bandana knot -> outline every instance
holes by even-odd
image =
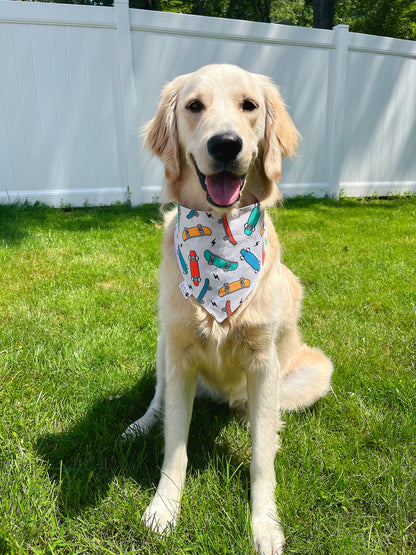
[[[192,210],[178,205],[178,219],[174,236],[176,254],[179,267],[185,280],[179,286],[186,299],[193,296],[218,322],[222,322],[242,304],[254,287],[264,263],[267,241],[264,220],[264,211],[260,209],[260,204],[256,203],[239,210],[234,217],[224,213],[220,219],[211,212]]]

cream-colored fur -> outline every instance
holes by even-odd
[[[159,304],[160,334],[157,353],[157,383],[155,395],[145,415],[126,429],[125,438],[146,433],[164,413],[165,453],[161,477],[156,493],[143,518],[148,527],[161,534],[176,523],[187,466],[186,444],[195,394],[208,394],[232,404],[247,404],[252,441],[252,460],[251,464],[252,530],[255,549],[263,555],[283,553],[284,537],[276,510],[274,461],[280,424],[279,409],[296,410],[309,406],[328,391],[333,366],[322,352],[302,344],[297,327],[302,291],[299,281],[280,261],[280,247],[272,222],[266,214],[268,244],[265,263],[255,288],[241,307],[220,324],[192,298],[185,300],[178,286],[182,279],[176,258],[173,238],[176,216],[174,211],[167,214],[162,249],[163,257],[160,270],[160,295]],[[298,134],[277,90],[268,78],[228,65],[213,65],[179,77],[165,87],[157,113],[146,129],[146,144],[164,162],[166,178],[164,200],[177,202],[191,209],[207,210],[220,214],[260,201],[263,208],[273,206],[280,197],[277,185],[281,170],[281,157],[294,154],[298,139]],[[207,176],[226,169],[239,176],[246,176],[240,199],[231,206],[212,206],[198,178],[196,167]],[[224,167],[207,152],[209,138],[228,133],[241,138],[241,151]]]

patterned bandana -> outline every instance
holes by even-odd
[[[186,299],[192,296],[220,323],[233,313],[254,288],[263,265],[267,241],[264,220],[264,212],[258,203],[239,210],[235,218],[224,213],[219,220],[210,212],[192,210],[178,205],[178,221],[175,232],[175,247],[178,263],[185,280],[179,286]]]

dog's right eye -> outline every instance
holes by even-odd
[[[204,106],[201,101],[197,100],[193,100],[193,101],[189,103],[186,107],[187,109],[193,113],[197,113],[201,112],[204,108]]]

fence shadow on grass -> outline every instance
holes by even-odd
[[[87,232],[94,228],[106,229],[111,230],[116,226],[127,220],[137,219],[146,224],[157,222],[161,225],[162,220],[159,205],[151,204],[133,207],[126,203],[103,207],[95,207],[73,208],[69,206],[58,209],[41,204],[17,203],[12,205],[0,205],[0,242],[15,246],[20,244],[32,233],[37,229],[56,232]],[[362,209],[363,215],[369,210],[383,210],[387,208],[397,208],[397,198],[395,203],[389,202],[389,199],[380,199],[376,202],[370,198],[359,201],[352,199],[343,199],[339,202],[329,198],[316,198],[312,196],[305,196],[286,200],[284,204],[285,209],[298,208],[321,210],[338,206],[344,208]],[[406,196],[401,197],[401,203],[406,203]]]
[[[129,442],[122,442],[121,435],[126,426],[143,414],[152,397],[154,388],[154,378],[146,374],[134,388],[122,395],[96,401],[83,419],[67,430],[56,434],[46,434],[37,440],[37,451],[41,458],[47,463],[49,476],[59,491],[59,507],[64,514],[71,515],[81,512],[87,507],[96,506],[107,493],[110,485],[114,478],[132,478],[144,492],[157,484],[163,459],[163,431],[161,425],[156,426],[148,435]],[[208,466],[214,451],[234,466],[232,452],[223,441],[220,446],[215,442],[221,430],[232,419],[238,416],[226,406],[214,403],[204,399],[197,399],[195,403],[190,433],[189,448],[189,466],[196,471],[202,470]],[[240,462],[234,460],[236,469]]]
[[[115,226],[120,225],[125,221],[137,219],[145,224],[161,221],[162,217],[158,205],[145,205],[137,207],[131,207],[128,203],[105,206],[74,208],[68,206],[60,208],[54,208],[40,203],[32,204],[26,202],[9,205],[0,205],[0,243],[14,246],[19,245],[30,235],[40,230],[44,232],[89,232],[93,227],[111,231]]]

